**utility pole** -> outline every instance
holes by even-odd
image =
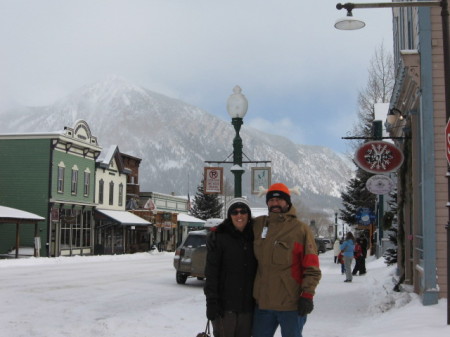
[[[337,239],[337,228],[338,224],[337,221],[338,213],[336,209],[335,214],[335,242]]]

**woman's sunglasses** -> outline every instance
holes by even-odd
[[[246,209],[243,209],[239,210],[234,210],[229,213],[234,216],[235,216],[239,214],[244,215],[248,214],[248,211]]]

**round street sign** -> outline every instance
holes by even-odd
[[[374,194],[381,195],[387,194],[392,191],[392,190],[394,186],[394,182],[388,176],[382,175],[375,175],[371,177],[366,181],[366,187],[370,192]]]
[[[358,209],[355,216],[359,224],[364,225],[369,225],[370,223],[374,223],[376,219],[376,217],[373,211],[368,208],[358,208]]]
[[[382,141],[372,141],[364,144],[356,151],[354,159],[358,166],[365,171],[377,174],[380,173],[387,173],[395,171],[402,165],[404,158],[403,154],[394,144]]]

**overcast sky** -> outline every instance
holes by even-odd
[[[117,75],[133,83],[197,106],[225,120],[230,120],[226,110],[226,101],[236,84],[240,85],[249,102],[249,109],[243,123],[265,131],[286,136],[296,143],[326,146],[338,152],[349,150],[348,141],[340,139],[351,129],[356,117],[358,92],[366,85],[368,68],[376,48],[383,43],[387,51],[392,52],[392,15],[390,9],[355,9],[353,15],[365,19],[367,27],[358,31],[339,31],[334,28],[334,21],[347,13],[335,9],[336,0],[69,0],[0,0],[0,107],[13,102],[30,106],[51,104],[81,86],[101,80],[111,75]]]

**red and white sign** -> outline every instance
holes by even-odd
[[[450,118],[449,121],[447,123],[445,131],[446,143],[446,155],[449,166],[450,164]]]
[[[59,221],[59,208],[55,207],[51,209],[51,220],[53,221],[57,221],[55,222]]]
[[[394,182],[388,176],[384,175],[375,175],[371,177],[366,181],[366,187],[371,193],[379,195],[382,195],[390,193],[393,190],[394,186]]]
[[[354,159],[358,166],[365,171],[377,174],[380,173],[387,173],[396,171],[402,164],[404,159],[403,153],[394,144],[382,141],[372,141],[364,144],[356,151]]]
[[[204,194],[223,194],[223,167],[205,167],[204,170]]]

